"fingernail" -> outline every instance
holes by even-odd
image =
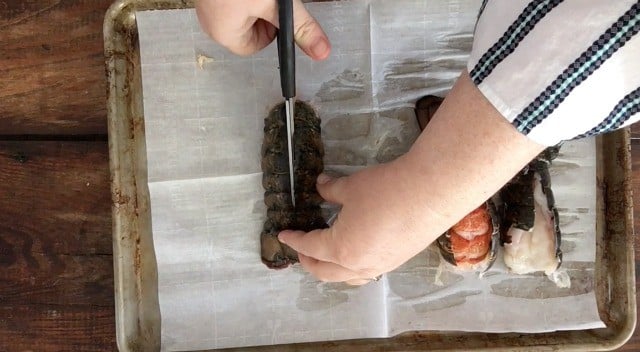
[[[316,42],[311,48],[311,51],[314,57],[318,59],[321,59],[325,57],[329,48],[329,45],[326,39],[322,38]]]
[[[331,179],[331,177],[324,173],[321,173],[317,178],[317,184],[323,185],[324,184],[328,183]]]
[[[278,234],[278,240],[281,242],[286,244],[284,239],[283,236],[287,236],[283,234],[287,234],[285,233],[287,232],[283,231]]]

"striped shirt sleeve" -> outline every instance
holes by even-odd
[[[640,119],[640,14],[640,1],[620,0],[486,0],[482,3],[475,32],[473,48],[468,63],[468,70],[473,82],[485,96],[517,130],[542,145],[554,145],[562,141],[596,135],[625,127]]]

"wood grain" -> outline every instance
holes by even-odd
[[[634,139],[640,139],[640,123],[636,123],[632,125],[631,126],[630,128],[631,132],[631,138]]]
[[[106,307],[55,305],[42,305],[28,304],[7,306],[0,304],[0,350],[9,352],[16,351],[67,351],[71,352],[86,351],[116,351],[114,323],[114,310],[110,307]]]
[[[20,351],[24,350],[45,351],[98,351],[113,350],[115,341],[110,199],[107,144],[103,142],[0,142],[0,351]]]
[[[0,198],[0,229],[22,239],[30,238],[29,250],[44,253],[69,254],[112,254],[112,245],[110,234],[110,203],[108,159],[108,150],[106,142],[0,142],[0,194],[4,195]]]
[[[10,0],[0,2],[0,134],[72,134],[106,134],[106,82],[103,50],[102,27],[103,17],[112,0]]]

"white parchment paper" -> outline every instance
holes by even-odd
[[[260,261],[259,236],[265,216],[260,164],[263,118],[281,99],[275,44],[251,58],[234,56],[207,38],[200,30],[193,10],[139,12],[137,16],[140,38],[148,167],[154,241],[158,266],[163,350],[172,351],[392,336],[403,331],[429,329],[498,332],[507,331],[532,332],[601,327],[594,294],[595,224],[595,144],[592,138],[565,144],[552,169],[552,183],[561,216],[565,268],[573,281],[570,289],[559,289],[543,275],[514,276],[507,273],[500,259],[483,278],[445,271],[436,277],[440,262],[436,252],[428,249],[378,282],[358,288],[318,282],[295,266],[281,271],[268,270]],[[311,103],[321,115],[327,168],[348,173],[368,165],[388,161],[405,152],[420,133],[412,110],[416,99],[427,94],[445,95],[465,65],[472,43],[472,33],[480,2],[435,0],[359,0],[308,4],[309,11],[322,23],[333,44],[333,53],[327,61],[314,62],[300,54],[297,61],[298,98]]]

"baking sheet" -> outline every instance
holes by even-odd
[[[259,262],[259,234],[264,216],[259,161],[262,120],[269,108],[281,100],[275,50],[273,46],[251,58],[239,58],[227,53],[200,32],[193,10],[138,12],[144,93],[145,122],[154,240],[158,262],[160,307],[162,314],[162,346],[165,351],[389,336],[405,330],[428,329],[482,331],[546,331],[600,327],[593,290],[593,273],[595,250],[595,147],[593,139],[567,144],[553,169],[554,188],[563,221],[565,264],[572,278],[572,289],[559,290],[543,276],[512,277],[501,274],[500,263],[482,279],[446,273],[440,276],[443,286],[436,283],[438,261],[434,253],[427,250],[379,282],[359,288],[319,283],[296,267],[280,272],[269,271]],[[466,62],[478,4],[452,1],[347,1],[309,5],[310,10],[321,21],[332,41],[335,51],[327,62],[315,63],[301,56],[298,65],[298,97],[311,102],[322,115],[327,167],[351,173],[364,165],[387,161],[404,152],[419,133],[412,110],[414,100],[426,94],[445,94]]]

